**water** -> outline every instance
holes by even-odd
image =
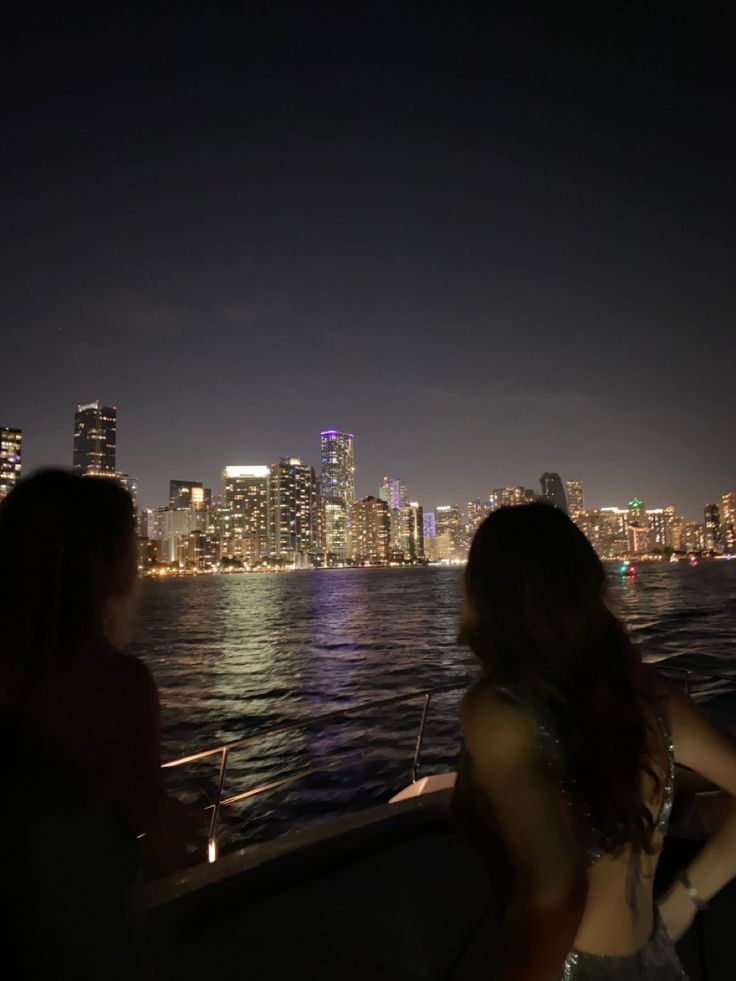
[[[416,689],[468,684],[476,674],[473,656],[455,644],[462,592],[462,569],[431,567],[411,569],[361,569],[143,580],[134,651],[150,666],[162,697],[162,750],[166,760],[295,720],[307,720],[291,733],[261,737],[231,754],[224,794],[232,795],[305,769],[312,771],[287,787],[223,808],[224,846],[265,838],[311,819],[384,802],[409,781],[421,701],[362,712],[342,724],[308,724],[316,715]],[[691,568],[688,564],[641,564],[634,579],[620,578],[617,566],[610,566],[611,601],[651,659],[694,672],[693,683],[700,697],[724,697],[736,691],[736,635],[732,632],[736,610],[736,562],[710,561]],[[437,697],[430,712],[423,753],[423,773],[441,770],[450,765],[458,749],[457,692]],[[218,761],[214,758],[168,772],[174,792],[206,804],[215,794]],[[710,671],[726,676],[726,680],[708,678]]]

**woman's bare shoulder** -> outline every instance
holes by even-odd
[[[525,758],[530,759],[538,755],[539,743],[537,726],[528,713],[511,701],[500,691],[487,681],[479,681],[465,693],[461,702],[460,713],[465,742],[472,756],[492,758],[497,762],[501,760],[518,762]]]

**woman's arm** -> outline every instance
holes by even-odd
[[[118,698],[118,709],[127,716],[123,729],[125,744],[122,748],[126,761],[125,799],[124,804],[129,821],[136,832],[145,834],[143,846],[147,866],[153,874],[166,874],[193,863],[186,845],[196,837],[197,824],[204,826],[204,816],[190,814],[166,793],[160,757],[160,715],[158,693],[150,672],[138,658],[120,656],[121,683]]]
[[[498,827],[516,871],[515,886],[502,940],[505,965],[503,981],[558,981],[566,955],[572,947],[584,909],[587,884],[582,860],[571,829],[568,810],[558,784],[540,756],[537,728],[524,712],[500,699],[491,691],[478,686],[465,696],[461,709],[463,733],[472,764],[473,779],[481,812],[486,812],[491,823]]]
[[[690,698],[673,688],[669,693],[669,710],[676,761],[700,774],[736,798],[736,744],[730,736],[712,724]],[[728,808],[725,821],[684,871],[697,897],[705,903],[736,876],[736,800]],[[660,912],[670,935],[676,940],[688,929],[698,908],[686,885],[678,879],[659,902]]]

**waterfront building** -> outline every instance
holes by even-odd
[[[425,540],[428,538],[434,538],[436,533],[435,526],[435,516],[434,512],[428,511],[423,512],[423,531]]]
[[[190,509],[174,509],[168,508],[159,509],[160,547],[160,553],[161,561],[169,564],[181,562],[180,546],[181,540],[193,532],[201,530],[203,523],[201,513]]]
[[[0,501],[12,490],[21,477],[22,463],[22,430],[16,428],[0,427]]]
[[[435,548],[439,559],[457,560],[466,558],[467,544],[463,520],[460,508],[456,505],[443,505],[435,508]]]
[[[358,564],[383,565],[388,564],[390,552],[390,520],[388,503],[384,500],[370,496],[354,503],[352,510],[353,560]]]
[[[403,507],[407,504],[407,490],[405,482],[398,479],[392,478],[385,476],[383,483],[378,493],[379,499],[384,500],[388,505],[390,510],[397,510]]]
[[[355,466],[354,461],[353,434],[330,430],[320,433],[321,447],[321,481],[322,493],[327,497],[335,497],[344,501],[349,512],[355,500]]]
[[[490,502],[479,499],[474,499],[467,502],[466,511],[466,537],[468,542],[471,541],[477,529],[490,511]]]
[[[613,558],[625,555],[628,551],[630,546],[629,537],[629,510],[616,507],[604,507],[599,510],[600,534],[599,554],[603,557]]]
[[[419,503],[415,501],[409,503],[402,509],[405,515],[405,522],[407,530],[406,546],[404,550],[404,558],[412,562],[423,561],[425,557],[423,509]]]
[[[722,495],[719,509],[721,546],[727,554],[732,555],[736,550],[736,493],[731,492]]]
[[[160,542],[149,538],[144,535],[137,538],[137,544],[138,566],[139,570],[148,570],[159,564],[160,560]]]
[[[116,433],[117,415],[115,407],[103,406],[99,400],[94,402],[78,405],[74,418],[73,466],[74,472],[81,475],[100,476],[117,476],[116,463]]]
[[[707,552],[715,552],[719,550],[720,542],[720,513],[718,504],[709,504],[704,507],[704,522],[703,549]]]
[[[330,566],[339,566],[344,564],[348,557],[347,544],[347,515],[345,502],[341,498],[327,497],[321,497],[321,508],[323,512],[324,531],[323,532],[325,563]]]
[[[173,508],[192,508],[198,510],[205,506],[205,490],[202,482],[196,481],[174,480],[169,480],[169,506]]]
[[[321,492],[325,497],[336,498],[343,501],[345,508],[346,520],[345,531],[347,556],[351,555],[351,545],[350,528],[352,517],[352,507],[355,500],[355,471],[353,434],[332,430],[327,430],[320,433],[320,484]]]
[[[629,524],[628,529],[628,536],[629,550],[631,554],[642,554],[648,552],[650,547],[650,531],[648,527],[633,524]]]
[[[220,555],[232,559],[237,559],[250,566],[260,563],[271,551],[270,544],[269,491],[270,468],[264,465],[225,466],[222,476],[222,501],[223,513],[219,515],[220,541]]]
[[[568,506],[564,488],[559,474],[551,472],[544,472],[540,478],[541,496],[543,500],[551,504],[566,514],[568,511]]]
[[[491,511],[501,507],[506,507],[526,504],[536,502],[537,496],[533,490],[520,486],[493,489],[489,497],[489,507]]]
[[[704,526],[696,521],[688,520],[683,522],[681,530],[681,550],[687,552],[702,552],[704,548]]]
[[[670,506],[666,508],[646,509],[646,518],[650,536],[650,546],[656,550],[663,550],[667,548],[672,548],[672,542],[671,528],[675,513],[674,507]]]
[[[584,496],[583,483],[579,480],[570,479],[565,481],[566,495],[569,515],[573,516],[584,511]]]
[[[298,566],[304,565],[315,558],[319,550],[317,535],[317,483],[314,469],[297,457],[284,457],[271,466],[269,484],[269,542],[270,554],[277,560]]]

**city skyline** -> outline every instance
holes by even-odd
[[[0,398],[1,425],[24,428],[26,467],[69,462],[69,413],[74,404],[98,397],[120,408],[119,461],[139,481],[143,503],[164,502],[169,479],[197,479],[212,487],[224,464],[298,456],[318,467],[313,434],[332,426],[359,434],[358,493],[376,493],[384,474],[397,474],[424,502],[463,502],[499,485],[534,485],[545,470],[584,479],[591,504],[621,504],[636,495],[695,516],[734,481],[729,448],[736,440],[736,395],[725,368],[734,360],[733,124],[729,33],[698,9],[623,17],[614,8],[584,14],[555,9],[531,19],[519,11],[487,8],[470,22],[460,11],[397,5],[346,10],[318,19],[309,11],[206,11],[174,17],[120,10],[110,31],[105,11],[78,22],[52,10],[40,22],[18,10],[6,26],[3,187],[12,189],[4,215],[5,269],[0,295],[5,373]]]
[[[633,498],[630,492],[614,500],[612,495],[597,499],[589,490],[588,481],[578,473],[571,475],[558,471],[544,472],[541,478],[521,482],[513,480],[504,484],[492,481],[488,488],[468,488],[466,495],[433,499],[422,493],[416,493],[416,488],[403,478],[403,473],[411,470],[411,460],[407,458],[397,469],[402,471],[401,478],[390,478],[385,475],[373,485],[367,485],[359,467],[353,463],[354,495],[356,500],[370,496],[381,496],[390,492],[385,489],[387,480],[396,485],[396,494],[400,483],[402,496],[419,501],[428,512],[439,506],[457,506],[464,509],[470,503],[477,500],[486,501],[494,492],[494,488],[501,487],[522,489],[528,487],[536,494],[541,494],[540,481],[549,476],[561,476],[563,485],[580,482],[585,488],[586,510],[617,507]],[[118,452],[117,406],[98,399],[88,403],[77,403],[74,408],[73,437],[70,442],[69,460],[57,459],[35,464],[29,451],[27,435],[23,427],[4,427],[3,432],[22,433],[24,475],[44,466],[58,466],[83,472],[89,468],[81,463],[79,429],[80,421],[91,416],[99,426],[99,420],[111,413],[112,445],[105,445],[105,440],[109,438],[106,428],[97,434],[99,443],[94,445],[99,457],[98,445],[105,446],[108,462],[101,470],[115,468]],[[155,500],[149,487],[142,486],[132,468],[119,469],[120,476],[134,481],[138,508],[162,507],[171,500],[172,486],[178,484],[217,488],[212,493],[220,495],[224,469],[253,466],[253,463],[221,463],[212,479],[191,475],[197,468],[193,462],[185,466],[188,477],[158,475],[154,484],[168,490]],[[703,509],[710,504],[716,504],[727,491],[722,488],[693,508],[694,514],[679,505],[677,491],[659,499],[640,494],[647,504],[656,508],[673,506],[678,513],[689,520],[703,521]],[[351,444],[355,434],[336,429],[320,430],[313,442],[319,439],[319,451],[314,454],[317,459],[322,455],[325,438],[349,436]],[[289,455],[305,462],[319,472],[307,453]],[[270,462],[260,464],[264,469],[289,456],[278,452]],[[647,483],[646,479],[638,479],[635,483],[638,489],[636,497]],[[94,463],[90,472],[96,472]],[[358,444],[362,450],[362,439]]]

